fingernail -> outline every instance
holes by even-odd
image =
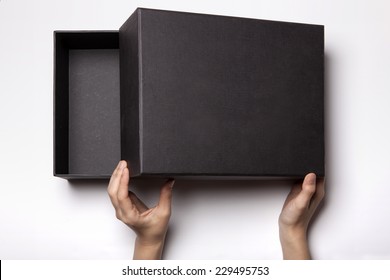
[[[169,178],[168,181],[170,184],[171,189],[173,189],[173,184],[174,186],[175,180],[173,178]]]
[[[315,184],[316,182],[316,174],[312,173],[311,173],[307,175],[307,179],[306,179],[308,184]]]
[[[122,160],[123,161],[120,161],[119,165],[119,169],[121,169],[121,170],[125,168],[126,164],[126,162]]]

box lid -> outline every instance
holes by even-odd
[[[311,171],[324,176],[324,90],[323,71],[324,49],[324,26],[218,16],[146,9],[138,9],[119,30],[121,74],[122,158],[129,161],[134,176],[182,176],[209,177],[214,176],[231,177],[291,177],[302,176]]]

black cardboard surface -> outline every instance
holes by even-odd
[[[120,117],[119,94],[119,64],[118,31],[58,31],[54,33],[55,39],[55,84],[54,88],[55,96],[54,104],[55,108],[54,119],[55,124],[54,143],[55,160],[54,175],[70,179],[85,178],[109,178],[120,157]]]
[[[301,177],[311,171],[320,176],[324,176],[324,115],[323,100],[324,26],[301,24],[143,9],[138,9],[119,30],[120,50],[121,102],[121,142],[122,158],[129,162],[134,177],[140,176],[208,178],[284,178]]]
[[[120,158],[120,122],[119,89],[119,50],[103,50],[73,50],[69,51],[69,173],[74,174],[109,174],[113,169]]]

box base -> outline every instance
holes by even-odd
[[[118,32],[81,32],[56,32],[55,97],[55,162],[54,175],[68,179],[84,179],[109,178],[112,172],[120,159],[120,109]]]

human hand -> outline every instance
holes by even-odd
[[[316,175],[311,173],[306,175],[302,184],[295,184],[287,197],[279,217],[279,232],[283,253],[284,259],[311,259],[307,241],[307,229],[311,219],[317,208],[324,196],[324,179],[320,179],[316,180]]]
[[[113,173],[111,177],[107,191],[109,195],[116,212],[116,217],[130,227],[136,233],[137,237],[135,244],[134,255],[134,259],[160,259],[171,213],[172,188],[175,180],[169,180],[161,187],[159,202],[155,207],[149,208],[132,192],[128,190],[129,181],[130,179],[129,170],[125,161],[120,161]]]

